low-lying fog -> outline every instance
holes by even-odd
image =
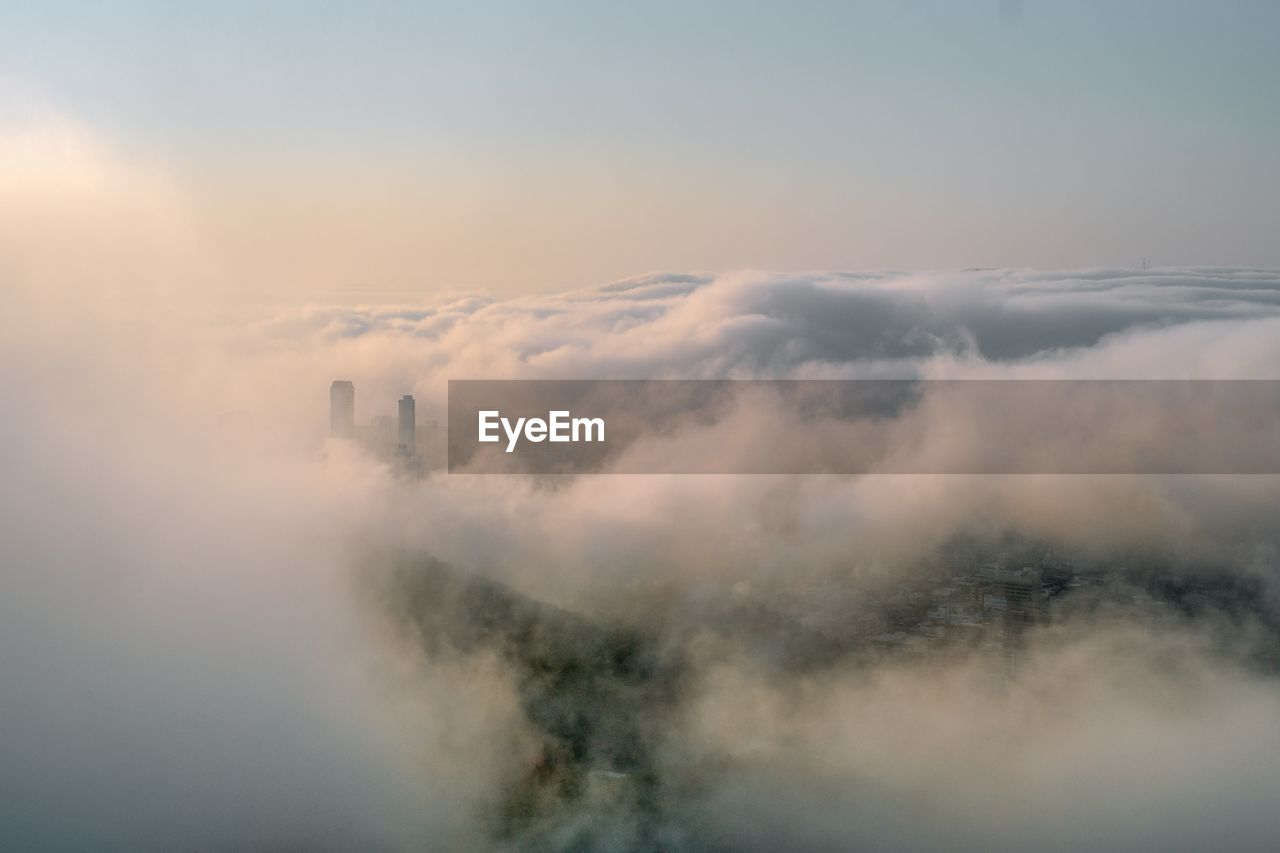
[[[442,419],[448,377],[709,377],[1280,378],[1280,274],[1273,271],[1183,269],[847,274],[655,274],[580,292],[499,300],[473,295],[373,306],[234,303],[218,296],[217,273],[173,188],[60,128],[61,147],[4,142],[31,155],[0,167],[0,186],[32,205],[5,208],[0,263],[9,305],[0,320],[0,793],[0,846],[17,850],[815,849],[1273,849],[1280,834],[1280,687],[1274,654],[1280,477],[588,477],[550,483],[503,477],[402,477],[357,443],[327,438],[329,381],[352,379],[361,424],[414,393],[420,420]],[[1022,560],[1023,548],[1106,575],[1122,596],[1028,628],[1012,668],[1005,648],[876,655],[831,638],[830,626],[930,585],[965,537],[981,543],[979,563]],[[727,440],[749,440],[753,418],[739,418]],[[55,158],[45,172],[31,167],[32,150]]]

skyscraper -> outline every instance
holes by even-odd
[[[331,383],[330,396],[330,420],[331,436],[339,438],[350,439],[354,437],[354,386],[351,381],[343,380],[336,380]]]
[[[406,394],[399,401],[399,433],[398,452],[404,455],[413,455],[416,451],[416,406],[413,396]]]

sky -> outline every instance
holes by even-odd
[[[937,269],[1164,265],[1280,266],[1279,57],[1273,46],[1280,8],[1269,2],[990,2],[321,4],[0,3],[0,130],[68,123],[116,160],[161,177],[234,287],[246,293],[399,299],[405,294],[465,290],[517,293],[594,285],[653,270]]]

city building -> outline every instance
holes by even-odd
[[[351,439],[355,436],[354,391],[354,386],[351,381],[343,380],[336,380],[331,383],[330,396],[330,434],[335,438]]]
[[[406,456],[416,455],[417,436],[416,425],[416,404],[412,395],[406,394],[399,400],[399,424],[397,453]]]

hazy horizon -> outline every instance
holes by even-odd
[[[1280,81],[1280,63],[1267,38],[1280,24],[1280,12],[1270,3],[984,3],[659,4],[639,9],[612,4],[468,5],[219,4],[215,7],[76,3],[6,6],[0,48],[0,128],[7,142],[78,157],[86,146],[163,186],[238,288],[260,294],[320,295],[484,289],[501,293],[591,286],[653,270],[953,269],[991,267],[1178,266],[1277,266],[1280,123],[1271,96]]]

